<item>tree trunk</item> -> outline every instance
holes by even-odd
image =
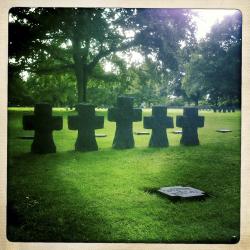
[[[87,101],[86,94],[87,89],[88,75],[87,71],[82,64],[80,60],[75,59],[75,72],[77,83],[77,89],[78,99],[78,103],[82,102],[86,102]]]
[[[80,42],[79,37],[78,39],[77,34],[73,40],[72,39],[73,51],[73,57],[75,65],[74,69],[75,69],[76,80],[77,82],[77,87],[78,103],[85,102],[87,101],[86,94],[88,78],[88,73],[86,64],[83,61],[83,59],[81,55]]]

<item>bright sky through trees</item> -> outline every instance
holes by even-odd
[[[194,21],[196,22],[197,26],[196,38],[199,40],[205,37],[207,33],[209,33],[211,28],[215,23],[220,22],[224,19],[225,16],[232,15],[239,10],[225,9],[193,9],[193,12],[197,14],[197,16],[194,16]]]
[[[221,22],[224,18],[225,16],[232,15],[239,10],[233,9],[192,9],[194,15],[193,19],[197,25],[197,29],[195,35],[198,40],[200,40],[206,36],[206,34],[210,32],[212,26],[218,22]],[[129,64],[135,63],[136,64],[140,64],[143,62],[143,58],[140,53],[133,51],[129,52],[121,52],[117,53],[120,57],[124,58],[127,62]],[[112,66],[112,63],[106,61],[104,64],[104,69],[106,72],[110,72],[114,70]],[[28,75],[24,71],[23,74],[23,79],[27,79]],[[13,17],[10,15],[9,17],[9,21],[12,22]],[[127,37],[131,36],[130,32]]]
[[[206,34],[210,32],[212,26],[218,22],[221,22],[224,18],[225,16],[232,15],[239,10],[227,9],[193,9],[194,14],[193,18],[197,26],[196,37],[199,41],[203,38],[205,38]],[[142,63],[143,59],[140,53],[136,52],[127,53],[127,55],[126,56],[123,51],[123,53],[119,53],[119,56],[123,57],[128,63]],[[105,70],[106,72],[110,72],[114,69],[112,69],[112,64],[110,63],[105,63]]]

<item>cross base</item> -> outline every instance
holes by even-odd
[[[168,147],[169,145],[168,139],[167,136],[165,128],[163,131],[158,131],[152,130],[152,135],[150,139],[149,146],[150,147],[156,147],[154,148],[161,147]]]
[[[117,124],[117,125],[112,147],[116,149],[126,149],[133,148],[134,146],[134,141],[132,129],[132,122],[130,125],[124,126],[118,123]]]
[[[94,133],[89,133],[81,134],[83,133],[78,133],[78,136],[75,145],[75,150],[78,151],[82,152],[91,151],[96,151],[98,150],[98,146],[96,141],[94,131],[92,132]]]
[[[35,132],[35,135],[34,140],[31,146],[31,151],[32,153],[43,154],[52,153],[56,153],[56,147],[53,139],[52,132],[48,133],[43,133]]]

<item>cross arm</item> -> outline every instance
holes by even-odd
[[[165,124],[167,128],[174,128],[173,118],[171,117],[165,117]]]
[[[22,122],[23,124],[23,129],[26,130],[34,130],[34,115],[24,115],[23,118]]]
[[[117,109],[115,108],[109,108],[108,111],[108,121],[114,122],[115,120],[116,122],[117,116]]]
[[[71,130],[76,130],[78,129],[78,125],[79,121],[78,120],[78,116],[68,116],[68,128]]]
[[[136,108],[134,108],[133,111],[133,120],[134,122],[138,122],[142,120],[142,109]]]
[[[205,122],[204,116],[198,116],[197,123],[197,127],[204,127],[204,120]]]
[[[96,116],[95,119],[95,129],[102,129],[104,126],[104,116]]]
[[[53,119],[53,130],[62,130],[63,126],[63,121],[62,116],[54,116]]]
[[[184,119],[183,116],[177,116],[176,119],[176,126],[179,127],[183,127],[184,123]]]
[[[152,123],[152,117],[144,117],[143,120],[143,127],[146,129],[152,129],[153,125],[152,127],[153,124]]]

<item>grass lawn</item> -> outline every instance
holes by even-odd
[[[150,135],[134,135],[136,148],[125,150],[118,150],[112,149],[112,142],[115,130],[115,123],[108,122],[105,117],[105,128],[95,132],[109,135],[104,138],[97,138],[99,151],[83,153],[73,151],[77,132],[67,130],[67,115],[73,112],[54,109],[54,115],[64,115],[64,130],[54,132],[54,138],[57,148],[57,154],[37,155],[29,154],[32,141],[18,139],[19,136],[33,135],[33,131],[22,131],[22,114],[32,109],[9,109],[8,138],[8,200],[16,211],[18,220],[8,224],[7,236],[10,241],[69,242],[193,242],[230,243],[233,235],[238,237],[240,232],[240,112],[230,113],[215,113],[201,110],[199,114],[205,116],[205,127],[198,130],[201,146],[186,147],[179,144],[181,135],[170,133],[175,129],[168,129],[168,135],[170,147],[158,149],[147,148]],[[172,185],[190,186],[206,191],[210,196],[203,201],[185,201],[173,202],[156,194],[151,193],[146,190]],[[144,131],[142,122],[134,123],[134,131]],[[224,134],[215,132],[219,128],[229,128],[234,132]],[[174,124],[176,115],[182,114],[182,110],[169,110],[169,115],[174,117]],[[106,111],[98,110],[97,114],[106,115]],[[150,112],[145,110],[143,115],[150,115]]]

